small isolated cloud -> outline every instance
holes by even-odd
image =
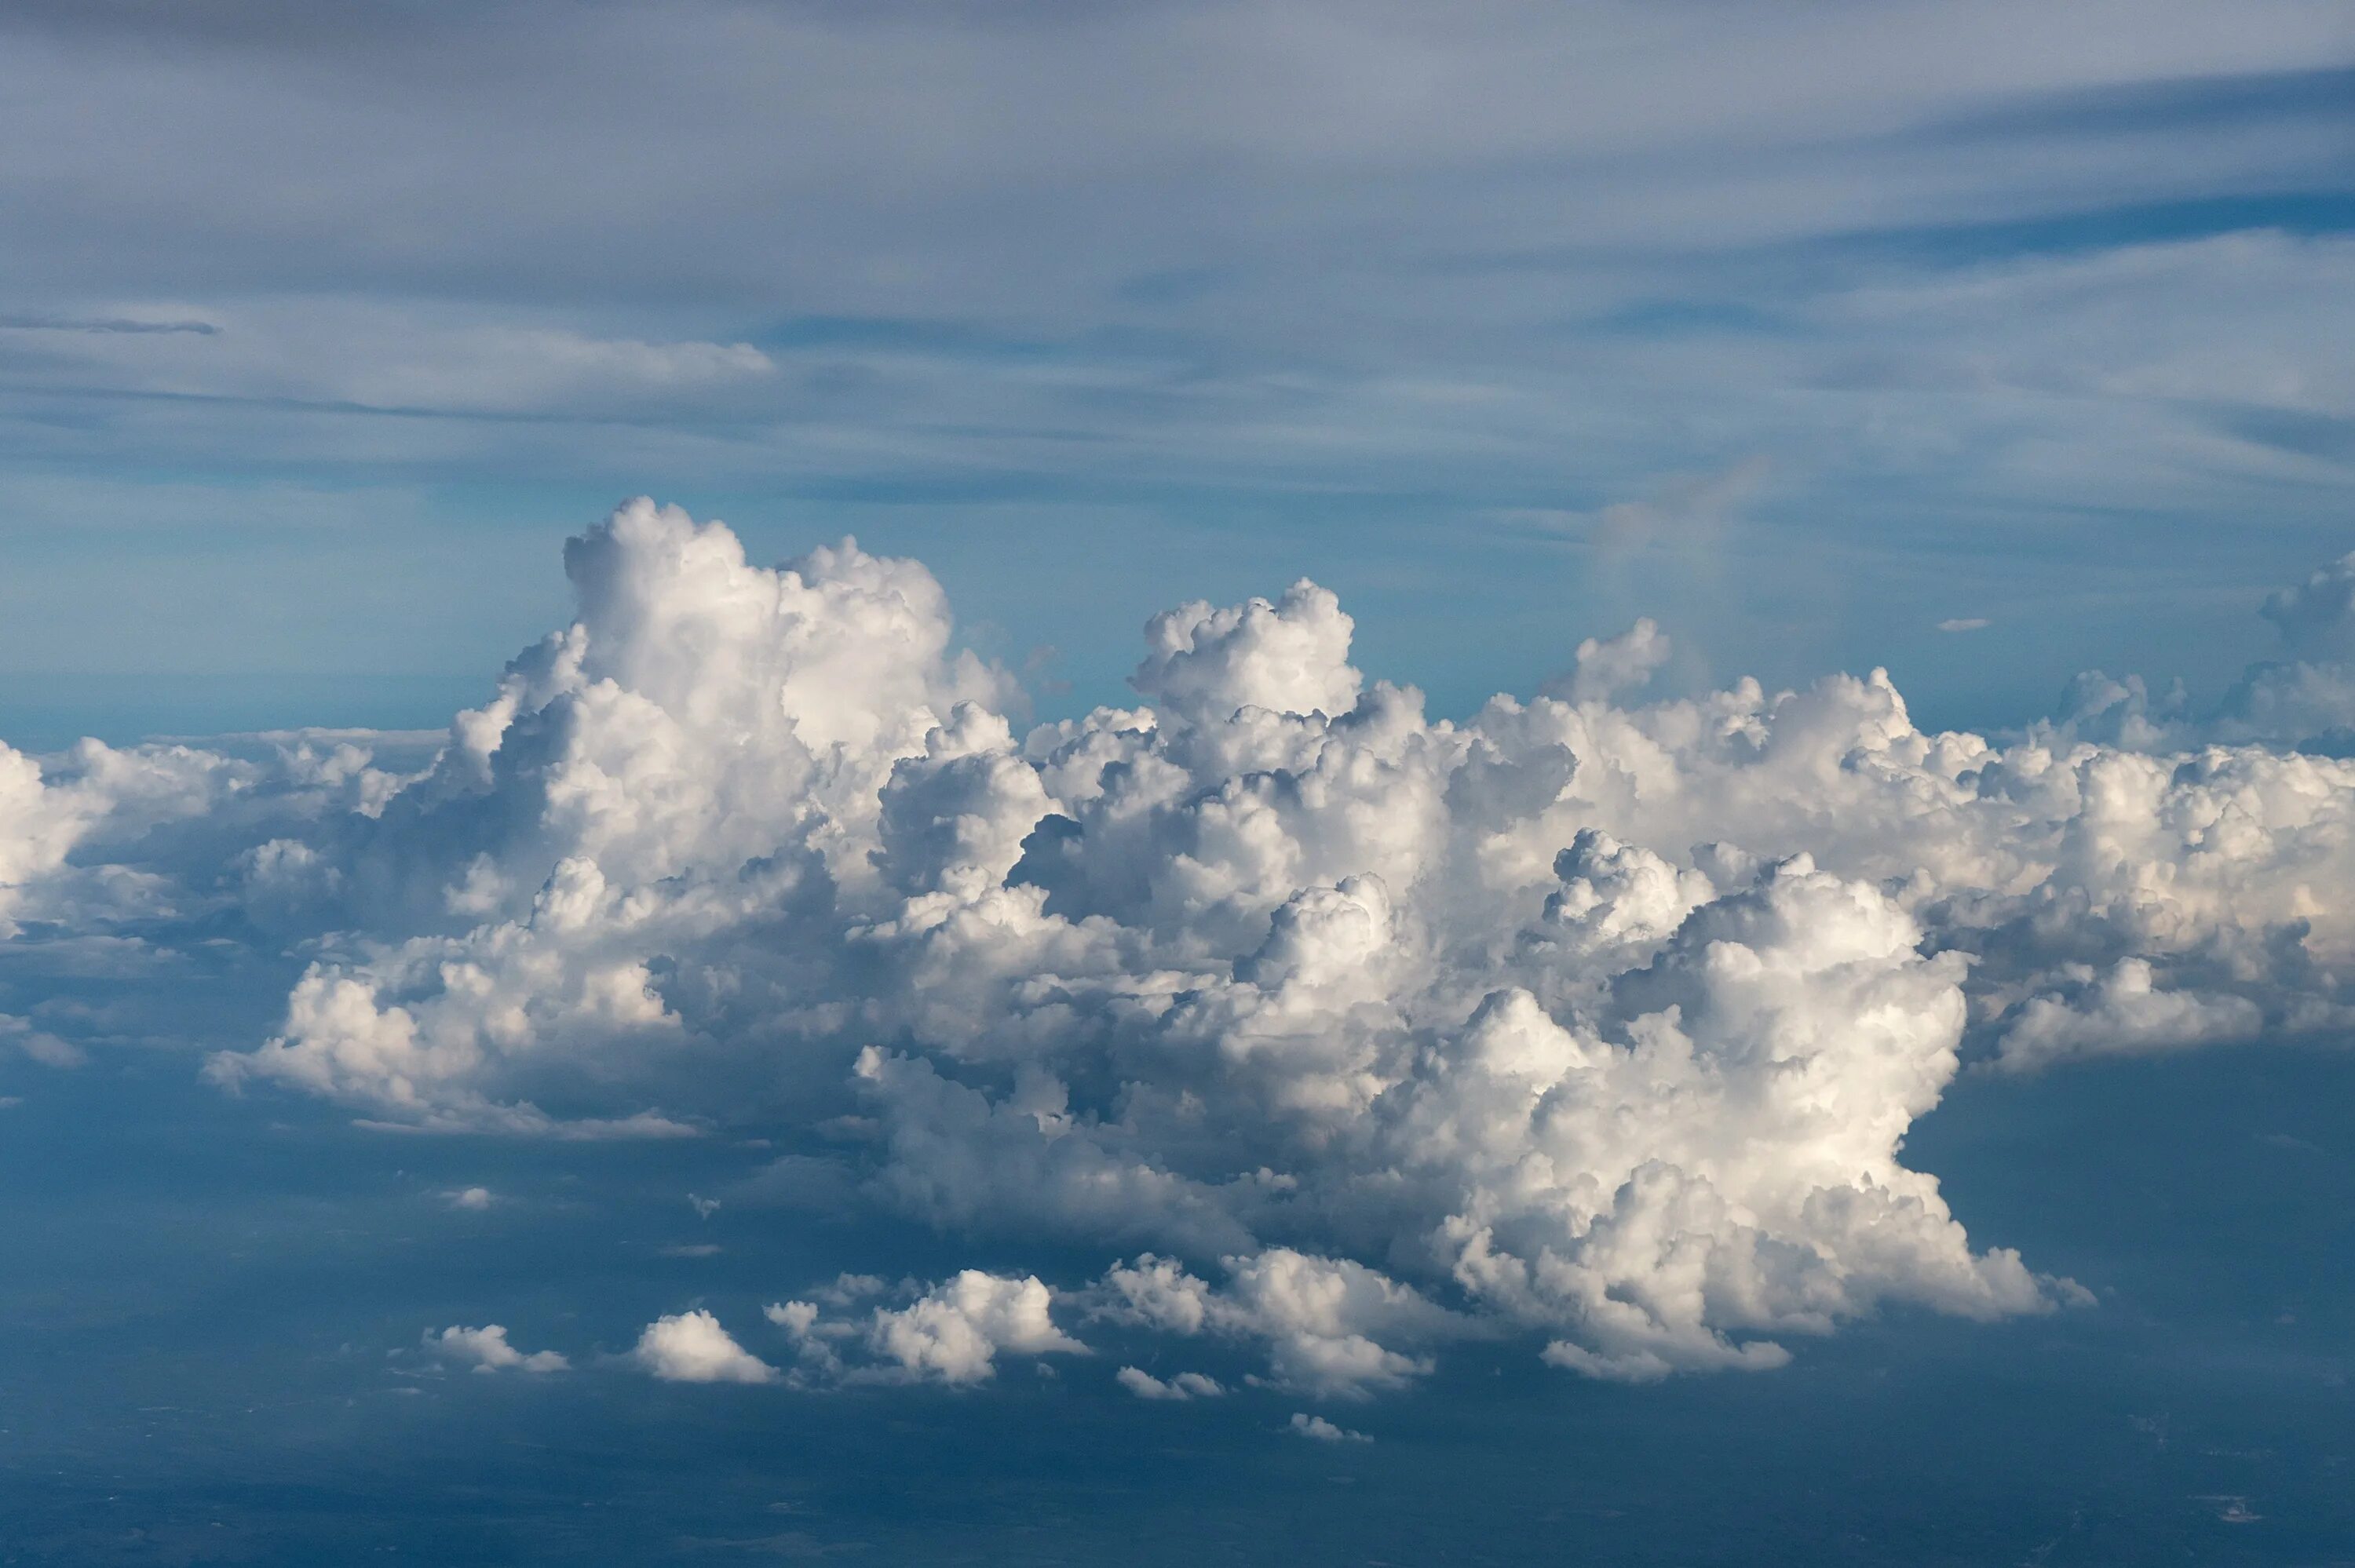
[[[658,1255],[676,1258],[702,1258],[719,1255],[724,1249],[717,1243],[697,1243],[667,1245],[658,1248]]]
[[[645,1328],[630,1356],[641,1369],[659,1379],[669,1382],[766,1383],[776,1376],[775,1370],[742,1348],[707,1309],[695,1309],[661,1318]]]
[[[1123,1366],[1116,1374],[1116,1382],[1139,1398],[1155,1401],[1183,1402],[1198,1398],[1220,1397],[1227,1392],[1223,1386],[1207,1375],[1192,1372],[1182,1372],[1165,1382],[1134,1366]]]
[[[1324,1443],[1369,1443],[1373,1440],[1368,1434],[1338,1426],[1322,1417],[1302,1413],[1295,1413],[1290,1419],[1287,1430],[1299,1436]]]
[[[455,1210],[478,1211],[487,1210],[495,1201],[493,1193],[485,1186],[471,1186],[445,1192],[442,1196],[448,1206]]]
[[[0,1013],[0,1041],[12,1044],[27,1057],[43,1065],[61,1069],[80,1067],[88,1058],[80,1049],[51,1033],[38,1029],[23,1018]]]
[[[0,1097],[0,1110],[15,1108],[20,1106],[23,1102],[21,1097],[10,1096]]]
[[[794,1375],[796,1383],[934,1383],[969,1386],[993,1378],[999,1355],[1090,1354],[1089,1348],[1059,1329],[1050,1314],[1055,1293],[1035,1277],[1007,1277],[970,1269],[928,1287],[904,1280],[894,1293],[906,1306],[874,1306],[864,1316],[827,1317],[819,1303],[843,1312],[888,1288],[875,1277],[845,1274],[807,1298],[773,1303],[763,1308],[767,1319],[793,1338],[801,1366]]]
[[[699,1218],[707,1220],[722,1206],[719,1200],[702,1197],[690,1192],[687,1200]]]
[[[471,1365],[474,1372],[487,1374],[512,1369],[537,1374],[567,1371],[570,1363],[564,1355],[551,1351],[526,1353],[510,1344],[505,1327],[493,1324],[480,1327],[451,1326],[435,1334],[429,1330],[425,1337],[428,1347],[446,1359]]]
[[[771,1323],[798,1337],[810,1331],[818,1319],[818,1308],[813,1303],[802,1300],[768,1303],[763,1308],[764,1318]]]
[[[1974,631],[1985,629],[1991,624],[1990,619],[1980,617],[1959,617],[1944,620],[1936,623],[1935,630],[1945,633],[1959,633]]]

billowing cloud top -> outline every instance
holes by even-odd
[[[1016,731],[1011,682],[954,647],[945,597],[922,567],[841,546],[762,570],[726,528],[637,501],[567,549],[578,619],[522,655],[414,772],[354,744],[282,744],[266,759],[185,747],[81,748],[39,763],[0,748],[0,912],[23,943],[107,941],[150,954],[229,928],[309,959],[273,1034],[210,1058],[223,1086],[329,1097],[386,1124],[578,1137],[826,1128],[832,1191],[1003,1248],[1095,1249],[1094,1279],[965,1273],[893,1296],[877,1280],[771,1308],[799,1358],[780,1372],[698,1310],[653,1324],[634,1359],[673,1380],[983,1380],[1001,1355],[1082,1354],[1090,1322],[1258,1347],[1274,1385],[1343,1399],[1412,1383],[1452,1341],[1522,1335],[1551,1363],[1601,1378],[1778,1365],[1789,1340],[1896,1301],[1987,1319],[2085,1298],[2005,1248],[1977,1249],[1901,1142],[1970,1058],[2017,1071],[2070,1057],[2345,1028],[2355,764],[2333,754],[2355,713],[2348,558],[2266,607],[2291,645],[2205,719],[2151,703],[2139,685],[2085,677],[2071,712],[2009,742],[1918,731],[1885,674],[1636,702],[1668,650],[1657,627],[1582,643],[1575,673],[1454,724],[1352,666],[1350,618],[1314,583],[1227,609],[1194,602],[1154,619],[1133,684],[1149,705]],[[440,1345],[487,1366],[538,1365],[493,1330],[449,1330]],[[1159,1399],[1215,1393],[1210,1378],[1123,1371],[1128,1387]]]

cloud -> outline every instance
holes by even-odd
[[[473,1370],[483,1374],[513,1369],[538,1375],[570,1369],[567,1357],[551,1351],[526,1353],[510,1345],[505,1327],[495,1324],[475,1328],[454,1326],[424,1336],[427,1346],[448,1360],[472,1363]]]
[[[1313,1257],[1282,1247],[1252,1257],[1227,1259],[1231,1284],[1217,1290],[1171,1260],[1148,1255],[1107,1272],[1107,1316],[1188,1337],[1206,1331],[1256,1340],[1265,1345],[1273,1385],[1324,1397],[1356,1399],[1402,1386],[1433,1370],[1430,1358],[1394,1348],[1463,1337],[1477,1330],[1406,1287],[1353,1260]]]
[[[264,302],[183,320],[171,306],[144,307],[137,315],[77,320],[0,320],[0,329],[41,334],[48,348],[51,387],[354,412],[463,415],[615,413],[690,399],[774,375],[777,366],[751,344],[602,337],[560,325],[481,319],[480,313],[428,307],[399,309],[353,300]]]
[[[1179,1372],[1166,1382],[1133,1366],[1124,1366],[1116,1372],[1116,1382],[1124,1388],[1141,1399],[1164,1402],[1186,1402],[1199,1398],[1220,1398],[1227,1392],[1224,1387],[1207,1375],[1194,1372]]]
[[[902,1307],[875,1306],[863,1320],[825,1318],[815,1301],[794,1300],[766,1307],[766,1317],[795,1340],[804,1376],[822,1381],[932,1383],[970,1386],[994,1378],[998,1355],[1090,1354],[1089,1348],[1060,1330],[1050,1314],[1054,1293],[1036,1277],[1011,1277],[969,1269],[919,1292]],[[885,1290],[879,1279],[847,1275],[817,1296],[837,1308]],[[845,1352],[856,1352],[862,1360],[847,1361]]]
[[[0,1013],[0,1042],[11,1045],[27,1058],[45,1066],[59,1069],[70,1069],[86,1064],[87,1056],[81,1049],[48,1032],[36,1028],[26,1019]]]
[[[447,1192],[442,1195],[452,1209],[470,1211],[482,1211],[489,1209],[495,1201],[493,1193],[486,1187],[473,1186]]]
[[[2276,591],[2266,599],[2261,612],[2280,630],[2293,652],[2301,659],[2317,662],[2345,662],[2355,659],[2355,551],[2312,573],[2302,584]]]
[[[775,1378],[775,1370],[743,1349],[708,1310],[699,1308],[659,1318],[645,1328],[630,1357],[643,1371],[667,1382],[764,1383]]]
[[[1643,687],[1672,654],[1671,641],[1650,618],[1639,618],[1627,631],[1609,639],[1586,638],[1576,646],[1574,669],[1566,682],[1550,683],[1543,694],[1575,702],[1604,702]]]
[[[2069,1056],[2137,1054],[2256,1038],[2264,1025],[2264,1010],[2244,997],[2159,988],[2148,960],[2124,958],[2097,979],[2091,969],[2075,965],[2064,973],[2067,992],[2035,996],[2026,1002],[2004,1034],[1999,1061],[2007,1068],[2024,1071]]]
[[[31,123],[89,119],[90,132],[8,148],[1,177],[21,218],[6,263],[20,320],[141,326],[196,323],[213,332],[6,334],[11,445],[42,503],[14,521],[49,541],[37,588],[23,573],[0,617],[14,668],[442,668],[488,658],[528,614],[505,588],[515,485],[793,494],[811,504],[884,511],[917,493],[959,527],[1157,535],[1240,505],[1255,516],[1303,517],[1301,496],[1440,496],[1469,516],[1547,511],[1579,525],[1572,541],[1689,539],[1726,509],[1744,453],[1771,453],[1777,493],[1720,555],[1754,594],[1716,604],[1670,559],[1640,588],[1688,647],[1776,680],[1820,666],[1779,606],[1817,602],[1826,571],[1901,620],[1934,622],[1956,574],[2007,612],[2007,649],[1928,663],[1929,696],[2003,678],[2018,693],[2021,648],[2082,650],[2123,634],[2086,563],[2192,622],[2188,658],[2215,647],[2216,583],[2244,581],[2258,545],[2203,554],[2197,569],[2131,546],[2152,517],[2312,537],[2344,512],[2350,247],[2330,223],[2339,148],[2326,91],[2350,56],[2328,6],[2167,0],[2125,52],[2073,7],[1908,6],[1859,29],[1841,5],[1780,6],[1696,29],[1668,10],[1600,5],[1477,4],[1440,26],[1401,9],[1331,3],[1124,6],[1065,28],[1027,8],[602,7],[554,52],[528,44],[528,8],[425,6],[401,26],[191,25],[165,7],[116,7],[98,25],[26,20],[10,7],[4,89]],[[1410,601],[1423,662],[1448,683],[1522,683],[1545,639],[1605,599],[1574,569],[1458,528],[1428,570],[1457,589]],[[1146,609],[1138,579],[1050,543],[1037,570],[972,574],[984,609],[1047,603],[1049,580],[1075,609],[1041,611],[1094,668]],[[1371,518],[1330,535],[1334,569],[1380,590],[1388,524]],[[111,463],[101,528],[45,474]],[[649,100],[696,106],[658,124],[610,113],[605,83],[640,82]],[[166,549],[173,574],[123,574],[121,556]],[[294,518],[302,535],[253,541],[253,520]],[[1244,557],[1299,556],[1269,536],[1237,541]]]
[[[1320,1416],[1304,1413],[1295,1413],[1291,1417],[1286,1430],[1296,1436],[1315,1441],[1327,1443],[1371,1443],[1371,1437],[1364,1433],[1340,1427]]]
[[[220,329],[214,322],[193,319],[146,319],[129,317],[49,317],[18,314],[0,315],[0,331],[148,334],[217,334]]]
[[[879,1357],[894,1361],[912,1378],[930,1378],[952,1384],[979,1382],[993,1376],[995,1357],[1001,1352],[1038,1355],[1051,1353],[1085,1354],[1087,1348],[1057,1329],[1049,1314],[1051,1293],[1037,1277],[1006,1278],[967,1269],[902,1309],[877,1309],[868,1336],[869,1348]]]
[[[1262,1360],[1258,1381],[1316,1399],[1363,1399],[1412,1386],[1468,1341],[1507,1342],[1576,1374],[1623,1380],[1782,1365],[1795,1343],[1896,1303],[1987,1320],[2082,1302],[2080,1288],[1966,1233],[1903,1142],[1969,1061],[2028,1069],[2078,1057],[2345,1033],[2355,998],[2355,762],[2094,675],[2064,715],[2009,740],[1921,731],[1886,673],[1641,701],[1657,629],[1591,643],[1582,684],[1434,721],[1414,690],[1365,677],[1337,598],[1310,583],[1228,608],[1191,602],[1151,622],[1135,705],[1019,728],[1007,675],[958,652],[944,594],[922,567],[840,545],[767,570],[726,529],[640,501],[567,548],[575,619],[517,657],[432,758],[395,772],[357,742],[240,758],[185,747],[83,749],[54,764],[0,754],[0,852],[14,919],[168,957],[229,924],[306,958],[274,1032],[210,1057],[223,1086],[324,1097],[381,1126],[544,1137],[777,1132],[805,1138],[765,1178],[805,1210],[896,1214],[1021,1264],[904,1287],[849,1277],[770,1309],[794,1359],[772,1370],[699,1312],[654,1324],[635,1357],[660,1376],[978,1383],[1006,1357],[1082,1353],[1081,1322],[1166,1342],[1209,1335]],[[2328,652],[2329,581],[2275,614]]]
[[[1946,633],[1962,633],[1984,630],[1992,624],[1990,620],[1981,617],[1966,617],[1943,620],[1936,623],[1935,630]]]

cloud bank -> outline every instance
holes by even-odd
[[[2335,742],[2355,722],[2354,555],[2266,605],[2288,646],[2206,715],[2090,674],[2062,714],[2009,740],[1918,731],[1885,673],[1642,701],[1668,649],[1657,626],[1581,643],[1574,672],[1454,724],[1353,666],[1350,617],[1313,582],[1231,607],[1189,602],[1153,619],[1130,706],[1022,729],[1007,674],[955,650],[945,597],[922,567],[838,545],[774,570],[751,566],[728,529],[641,500],[569,546],[576,620],[520,655],[427,759],[395,767],[355,741],[284,743],[260,758],[180,746],[0,757],[0,911],[27,949],[158,964],[222,929],[302,962],[274,1033],[209,1057],[226,1088],[325,1097],[387,1126],[570,1137],[683,1137],[755,1125],[806,1143],[787,1159],[819,1189],[993,1247],[1100,1258],[1096,1275],[970,1270],[893,1295],[871,1280],[770,1308],[795,1359],[782,1373],[700,1309],[660,1319],[631,1355],[672,1381],[981,1383],[1008,1356],[1082,1355],[1088,1327],[1243,1347],[1269,1385],[1330,1401],[1412,1387],[1453,1343],[1518,1338],[1569,1372],[1614,1380],[1782,1364],[1792,1341],[1894,1304],[1992,1320],[2086,1298],[2006,1247],[1975,1245],[1902,1143],[1968,1061],[2019,1072],[2083,1057],[2343,1031],[2353,1019],[2355,766]],[[490,1329],[445,1333],[445,1351],[530,1367]],[[1207,1397],[1220,1385],[1121,1370],[1144,1398]]]

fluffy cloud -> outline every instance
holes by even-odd
[[[944,596],[922,567],[839,546],[773,571],[751,566],[727,530],[639,502],[568,549],[578,618],[520,657],[430,755],[396,767],[359,744],[280,746],[265,756],[90,747],[49,764],[0,756],[0,867],[16,920],[110,940],[167,945],[176,916],[306,957],[274,1035],[211,1058],[221,1083],[320,1094],[392,1125],[562,1136],[683,1136],[738,1127],[797,1140],[777,1181],[1054,1259],[1074,1309],[1121,1332],[1220,1340],[1263,1361],[1259,1380],[1316,1400],[1406,1387],[1466,1339],[1509,1337],[1576,1373],[1622,1379],[1779,1365],[1792,1341],[1896,1302],[1988,1319],[2082,1298],[2006,1248],[1975,1246],[1902,1142],[1970,1059],[2009,1066],[2342,1028],[2355,1014],[2355,765],[2293,727],[2255,735],[2254,697],[2201,719],[2095,676],[2064,715],[2009,741],[1919,731],[1885,673],[1636,702],[1668,645],[1655,627],[1585,642],[1566,683],[1449,723],[1351,663],[1351,620],[1321,588],[1156,617],[1133,683],[1148,705],[1018,729],[1003,674],[955,652]],[[1039,1274],[967,1271],[930,1288],[845,1283],[770,1309],[796,1359],[779,1375],[698,1311],[650,1326],[636,1360],[675,1379],[980,1382],[1004,1355],[1078,1354]],[[2355,568],[2342,562],[2269,607],[2296,658],[2253,672],[2246,691],[2331,690]]]
[[[1291,1417],[1286,1429],[1292,1434],[1315,1441],[1329,1443],[1368,1443],[1373,1440],[1365,1433],[1341,1427],[1322,1417],[1305,1413],[1295,1413]]]
[[[1088,1354],[1088,1348],[1059,1329],[1050,1314],[1054,1293],[1036,1277],[1004,1277],[968,1268],[899,1307],[876,1306],[863,1323],[825,1319],[815,1302],[797,1300],[769,1306],[765,1315],[794,1340],[805,1370],[813,1376],[850,1381],[933,1382],[962,1386],[992,1379],[997,1355]],[[880,1281],[847,1275],[826,1296],[838,1306],[883,1290]],[[864,1355],[857,1364],[845,1361],[846,1350]]]
[[[2036,996],[2021,1007],[2004,1035],[2000,1065],[2013,1070],[2031,1068],[2067,1055],[2139,1053],[2253,1037],[2263,1025],[2261,1009],[2242,996],[2209,995],[2191,990],[2157,990],[2152,964],[2142,959],[2124,959],[2098,978],[2086,965],[2071,966],[2063,972],[2069,991]]]
[[[2179,686],[2154,700],[2139,677],[2110,678],[2095,671],[2076,680],[2052,733],[2153,752],[2183,752],[2211,744],[2255,745],[2341,757],[2355,755],[2355,552],[2312,572],[2304,582],[2272,593],[2260,609],[2282,637],[2285,657],[2251,665],[2211,715],[2195,715]]]
[[[568,1370],[570,1363],[564,1355],[551,1351],[526,1353],[510,1345],[505,1327],[495,1324],[475,1328],[453,1326],[426,1336],[427,1346],[448,1360],[470,1363],[476,1372],[490,1373],[511,1369],[531,1373],[546,1373]]]
[[[1204,1331],[1263,1341],[1275,1386],[1327,1397],[1361,1398],[1376,1391],[1398,1388],[1433,1369],[1430,1358],[1400,1350],[1475,1331],[1464,1320],[1381,1273],[1352,1260],[1312,1257],[1286,1248],[1273,1248],[1252,1257],[1226,1260],[1232,1280],[1225,1290],[1215,1289],[1173,1260],[1147,1255],[1107,1272],[1108,1317],[1188,1337]]]
[[[748,1351],[731,1337],[710,1312],[700,1308],[662,1317],[645,1328],[630,1357],[641,1369],[657,1378],[669,1382],[765,1383],[776,1377],[775,1370]]]
[[[967,1269],[902,1309],[878,1309],[869,1336],[870,1348],[916,1377],[962,1384],[992,1377],[995,1356],[1002,1351],[1023,1354],[1084,1353],[1086,1348],[1059,1330],[1049,1315],[1050,1292],[1037,1277],[1002,1278]]]

